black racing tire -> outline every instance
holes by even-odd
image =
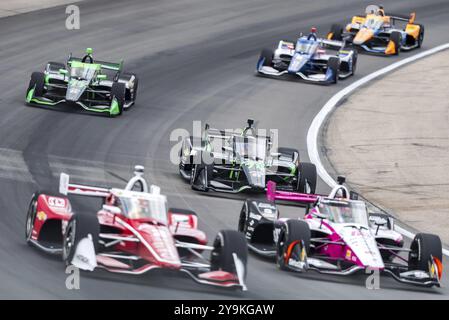
[[[116,115],[111,115],[113,116],[117,116],[122,114],[125,102],[126,96],[126,86],[124,83],[114,82],[111,89],[111,103],[114,98],[117,99],[119,109],[119,113]]]
[[[298,167],[298,178],[297,191],[303,193],[307,193],[314,194],[316,191],[317,177],[317,173],[316,166],[312,163],[301,162]]]
[[[272,61],[274,53],[273,50],[269,49],[263,49],[261,52],[259,60],[264,59],[262,66],[267,66],[271,67],[272,65]]]
[[[353,51],[352,68],[352,75],[355,75],[355,72],[357,68],[358,52],[357,50],[351,50]]]
[[[409,270],[414,270],[429,271],[429,266],[428,264],[432,256],[433,257],[439,259],[442,263],[442,243],[440,238],[436,235],[424,233],[418,233],[414,238],[410,246],[410,251],[408,260],[408,264]]]
[[[138,90],[139,80],[137,76],[137,75],[134,74],[135,78],[134,84],[134,88],[133,92],[132,99],[134,103],[136,102],[137,94]]]
[[[284,147],[279,147],[278,149],[278,153],[280,153],[285,157],[290,157],[292,162],[295,161],[295,162],[296,176],[299,169],[298,164],[299,166],[300,156],[299,152],[297,149]],[[297,188],[296,187],[298,184],[297,179],[293,179],[289,180],[291,183],[293,188]],[[297,154],[297,158],[295,160],[295,153]]]
[[[59,70],[62,69],[66,69],[66,67],[63,63],[57,62],[48,62],[47,66],[48,70],[48,71],[53,72],[59,73]]]
[[[290,246],[294,246],[291,251],[290,255],[299,255],[304,245],[306,254],[308,254],[310,250],[310,242],[311,234],[309,226],[306,222],[301,220],[289,219],[285,223],[281,228],[276,248],[277,253],[276,256],[276,260],[278,267],[282,270],[289,270],[288,266],[286,262],[288,250]]]
[[[213,164],[206,164],[204,161],[204,155],[203,157],[204,152],[198,152],[194,158],[191,173],[190,185],[193,190],[202,191],[206,192],[209,191],[209,182],[213,174]]]
[[[401,47],[401,42],[402,36],[400,32],[394,31],[390,34],[390,41],[392,41],[394,43],[395,47],[395,53],[392,55],[399,55],[399,54]]]
[[[45,89],[44,87],[45,83],[45,74],[41,72],[33,72],[31,76],[31,77],[27,91],[27,95],[30,90],[34,88],[35,90],[33,95],[39,97],[44,95]]]
[[[239,220],[238,224],[238,228],[237,228],[239,232],[243,233],[246,231],[246,227],[248,216],[248,214],[249,200],[245,200],[245,201],[240,212]]]
[[[25,225],[25,238],[27,243],[30,244],[32,233],[32,231],[37,213],[37,201],[40,194],[39,192],[35,192],[32,197],[30,203],[28,207],[26,220]]]
[[[330,40],[335,40],[340,41],[344,38],[342,38],[343,30],[343,26],[339,24],[333,24],[329,33],[333,35],[330,38]]]
[[[422,48],[421,47],[424,40],[424,34],[425,30],[424,25],[420,24],[417,25],[421,28],[420,29],[417,41],[418,48]]]
[[[209,182],[211,170],[211,166],[210,165],[202,164],[194,164],[192,167],[191,177],[190,184],[192,189],[194,190],[206,192],[209,191]]]
[[[332,70],[332,73],[333,75],[331,79],[331,83],[337,84],[339,78],[340,60],[338,57],[330,57],[327,64],[327,67]]]
[[[217,235],[213,243],[213,249],[211,253],[211,271],[221,270],[232,273],[236,273],[236,267],[234,261],[233,253],[235,253],[244,266],[245,270],[244,276],[246,279],[247,269],[248,251],[246,239],[242,233],[234,230],[221,230]]]
[[[95,215],[84,213],[75,213],[68,222],[64,235],[62,247],[63,249],[62,258],[66,265],[70,265],[71,261],[72,261],[78,244],[82,239],[86,237],[91,234],[96,254],[98,252],[99,242],[99,238],[100,226],[97,215]]]

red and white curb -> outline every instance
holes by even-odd
[[[315,117],[312,122],[307,135],[307,144],[308,154],[311,162],[315,164],[317,169],[317,173],[324,182],[332,188],[338,183],[328,174],[321,161],[318,150],[318,137],[320,129],[327,117],[335,108],[340,101],[349,95],[358,88],[379,77],[397,69],[407,64],[449,48],[449,43],[446,43],[394,63],[376,71],[362,78],[341,90],[331,97]],[[399,226],[395,226],[396,231],[411,239],[415,236],[415,234]],[[449,250],[443,249],[444,255],[449,256]]]

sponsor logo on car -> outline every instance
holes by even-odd
[[[262,216],[252,213],[250,213],[249,216],[249,218],[254,219],[258,221],[261,220]]]
[[[48,197],[48,204],[50,207],[59,208],[64,208],[66,207],[66,203],[65,199],[56,197]]]
[[[47,214],[46,216],[45,212],[41,211],[39,211],[36,216],[37,217],[39,221],[45,221],[47,218]]]

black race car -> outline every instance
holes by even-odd
[[[288,148],[279,148],[274,151],[272,137],[264,135],[258,135],[253,120],[249,119],[245,129],[231,132],[209,128],[207,124],[201,138],[191,136],[184,139],[179,155],[180,159],[179,170],[181,176],[190,182],[192,189],[202,191],[210,190],[233,193],[238,193],[245,190],[264,191],[269,180],[277,183],[279,189],[295,191],[306,193],[315,193],[317,175],[315,165],[311,163],[301,162],[299,153],[296,149]]]
[[[30,105],[35,105],[50,108],[55,108],[62,103],[75,105],[89,112],[103,114],[113,117],[123,114],[121,112],[135,104],[138,86],[138,77],[134,74],[123,72],[123,62],[116,63],[94,60],[92,56],[92,48],[86,48],[86,55],[82,58],[77,58],[70,55],[66,64],[55,62],[49,62],[43,72],[36,72],[32,73],[26,95],[26,103]]]

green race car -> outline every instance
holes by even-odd
[[[122,114],[122,111],[130,107],[135,103],[138,86],[138,77],[134,74],[123,72],[123,61],[119,63],[115,63],[100,61],[94,61],[92,54],[92,48],[87,48],[86,55],[82,58],[76,58],[70,55],[66,65],[55,62],[48,62],[44,72],[33,72],[31,77],[26,95],[26,103],[32,105],[37,105],[45,107],[53,107],[62,103],[80,106],[89,112],[105,114],[113,117]]]

